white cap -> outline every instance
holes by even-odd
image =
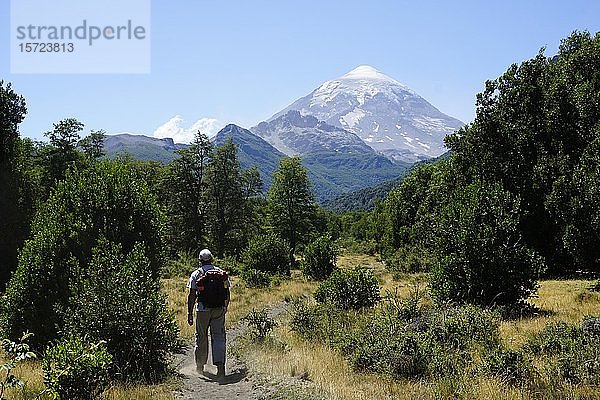
[[[204,249],[200,251],[199,255],[199,259],[203,261],[208,261],[212,259],[213,257],[211,252],[207,249]]]

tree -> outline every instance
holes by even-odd
[[[386,198],[384,205],[385,223],[384,232],[385,252],[402,247],[404,245],[415,245],[415,236],[419,236],[414,231],[419,214],[420,206],[426,199],[433,173],[437,166],[433,165],[424,165],[413,170],[398,187],[390,192]]]
[[[480,181],[476,181],[463,188],[459,188],[454,192],[451,200],[436,213],[436,222],[433,226],[434,248],[438,260],[433,269],[430,282],[433,295],[438,301],[445,302],[473,303],[485,306],[512,306],[520,304],[537,290],[537,281],[542,270],[542,264],[538,256],[523,244],[521,234],[518,229],[519,219],[519,201],[499,184],[486,184]]]
[[[131,381],[154,381],[165,376],[169,362],[169,356],[176,346],[178,333],[177,326],[167,306],[166,295],[160,292],[160,282],[158,277],[152,278],[152,267],[150,261],[145,255],[143,244],[137,243],[129,254],[123,253],[121,246],[100,238],[97,246],[93,249],[88,274],[74,289],[70,299],[64,331],[74,333],[93,342],[104,341],[113,361],[111,375],[116,375],[120,380]]]
[[[206,172],[207,176],[206,187],[211,216],[210,233],[217,257],[221,257],[226,253],[239,254],[244,246],[243,240],[244,218],[239,218],[245,214],[244,209],[246,204],[243,187],[243,180],[239,162],[237,158],[237,148],[231,138],[214,151]]]
[[[5,85],[4,81],[0,80],[0,165],[3,171],[13,158],[17,141],[19,137],[18,125],[22,122],[27,112],[27,110],[24,97],[13,91],[11,83]]]
[[[103,130],[96,131],[92,130],[89,136],[83,139],[80,143],[81,148],[86,156],[91,159],[98,159],[105,155],[103,148],[104,146],[104,141],[107,133]]]
[[[206,171],[214,147],[207,136],[198,131],[190,147],[186,149],[178,150],[179,157],[174,160],[168,167],[163,186],[163,192],[170,218],[169,225],[169,241],[176,249],[196,252],[207,245],[207,217],[209,205],[209,200],[207,189]]]
[[[57,183],[65,178],[66,172],[70,167],[76,166],[81,154],[76,148],[80,138],[79,132],[83,131],[84,125],[74,118],[68,118],[53,124],[53,129],[43,134],[49,138],[50,144],[41,155],[46,160],[46,174],[45,179],[49,184],[51,190]]]
[[[569,187],[558,182],[571,182],[573,174],[586,150],[598,135],[598,122],[600,118],[600,81],[597,74],[600,69],[600,34],[593,38],[586,32],[575,32],[562,42],[558,54],[551,58],[545,57],[542,51],[532,59],[511,67],[498,79],[486,82],[485,90],[477,96],[477,114],[474,123],[447,138],[447,142],[455,157],[456,172],[470,181],[478,179],[488,182],[500,182],[503,188],[521,199],[519,228],[527,245],[542,255],[552,274],[568,274],[576,264],[576,255],[564,239],[565,221],[557,218],[561,213],[550,200],[563,196],[556,190]]]
[[[16,268],[18,248],[22,245],[28,231],[30,216],[28,204],[32,206],[33,200],[27,197],[27,177],[22,168],[25,163],[22,159],[27,156],[25,150],[20,141],[18,126],[23,120],[27,111],[24,97],[14,92],[10,83],[5,85],[4,81],[0,81],[0,290],[3,288],[11,273]]]
[[[18,267],[9,282],[0,307],[0,325],[6,337],[16,338],[26,330],[34,333],[33,341],[38,349],[57,337],[64,324],[67,309],[74,289],[86,278],[93,251],[101,238],[120,245],[124,254],[129,254],[137,245],[141,245],[149,264],[149,279],[157,279],[163,260],[162,230],[163,217],[156,198],[128,163],[103,160],[84,169],[67,172],[66,179],[59,184],[37,214],[32,226],[32,238],[26,242],[19,256]]]
[[[310,221],[315,211],[314,198],[306,170],[302,165],[299,157],[282,158],[277,169],[274,173],[271,187],[267,194],[269,205],[269,221],[274,231],[289,242],[290,248],[289,256],[292,265],[296,264],[294,256],[297,244],[308,240],[308,235],[310,228]]]

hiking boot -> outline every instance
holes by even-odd
[[[217,364],[217,373],[216,378],[218,382],[224,382],[225,378],[225,365],[223,364]]]

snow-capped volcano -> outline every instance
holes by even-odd
[[[355,133],[372,148],[394,159],[412,162],[439,156],[446,151],[443,141],[444,137],[464,125],[461,121],[445,115],[408,87],[370,66],[363,65],[358,67],[339,78],[325,82],[310,94],[298,100],[268,120],[270,122],[292,110],[297,110],[303,115],[311,115],[322,121]]]

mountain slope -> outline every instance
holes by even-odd
[[[250,130],[264,139],[280,150],[288,155],[304,154],[322,152],[339,152],[357,154],[370,154],[374,151],[355,134],[338,127],[325,123],[310,115],[302,115],[296,110],[291,110],[268,122],[262,122]]]
[[[436,158],[416,163],[395,178],[367,187],[351,192],[347,192],[333,198],[326,200],[322,204],[325,209],[336,212],[361,211],[369,211],[374,208],[378,200],[384,200],[391,191],[400,185],[405,178],[410,174],[413,169],[425,164],[435,163],[439,161],[445,160],[450,157],[451,152],[449,151]]]
[[[250,168],[256,166],[259,170],[263,184],[263,189],[267,190],[270,186],[272,179],[273,172],[277,169],[280,158],[286,156],[270,144],[248,130],[233,124],[229,124],[216,134],[214,142],[218,147],[230,139],[238,146],[238,159],[242,168]]]
[[[107,157],[113,158],[119,155],[130,154],[133,158],[145,161],[158,161],[164,164],[168,163],[177,157],[176,150],[188,147],[186,144],[177,144],[170,138],[159,139],[142,135],[122,134],[106,135],[104,142],[104,150]]]
[[[445,115],[405,85],[369,66],[360,66],[341,77],[324,83],[308,95],[299,99],[266,121],[271,123],[292,110],[298,111],[302,115],[311,115],[319,120],[354,133],[374,149],[392,158],[409,162],[413,162],[438,156],[446,151],[443,140],[446,135],[455,131],[464,125],[461,121]]]
[[[366,146],[365,153],[357,152],[323,151],[301,155],[303,165],[307,168],[310,179],[313,185],[316,199],[320,202],[333,198],[345,192],[356,190],[396,177],[408,168],[408,164],[393,162]],[[277,168],[280,158],[286,156],[263,139],[246,129],[230,124],[217,133],[213,140],[218,147],[231,138],[238,148],[238,158],[242,168],[258,167],[265,191],[270,187],[273,173]],[[177,157],[175,150],[189,146],[184,144],[174,144],[172,139],[157,139],[140,135],[121,134],[108,136],[105,142],[105,151],[108,157],[113,158],[118,154],[127,153],[137,159],[167,163]]]

